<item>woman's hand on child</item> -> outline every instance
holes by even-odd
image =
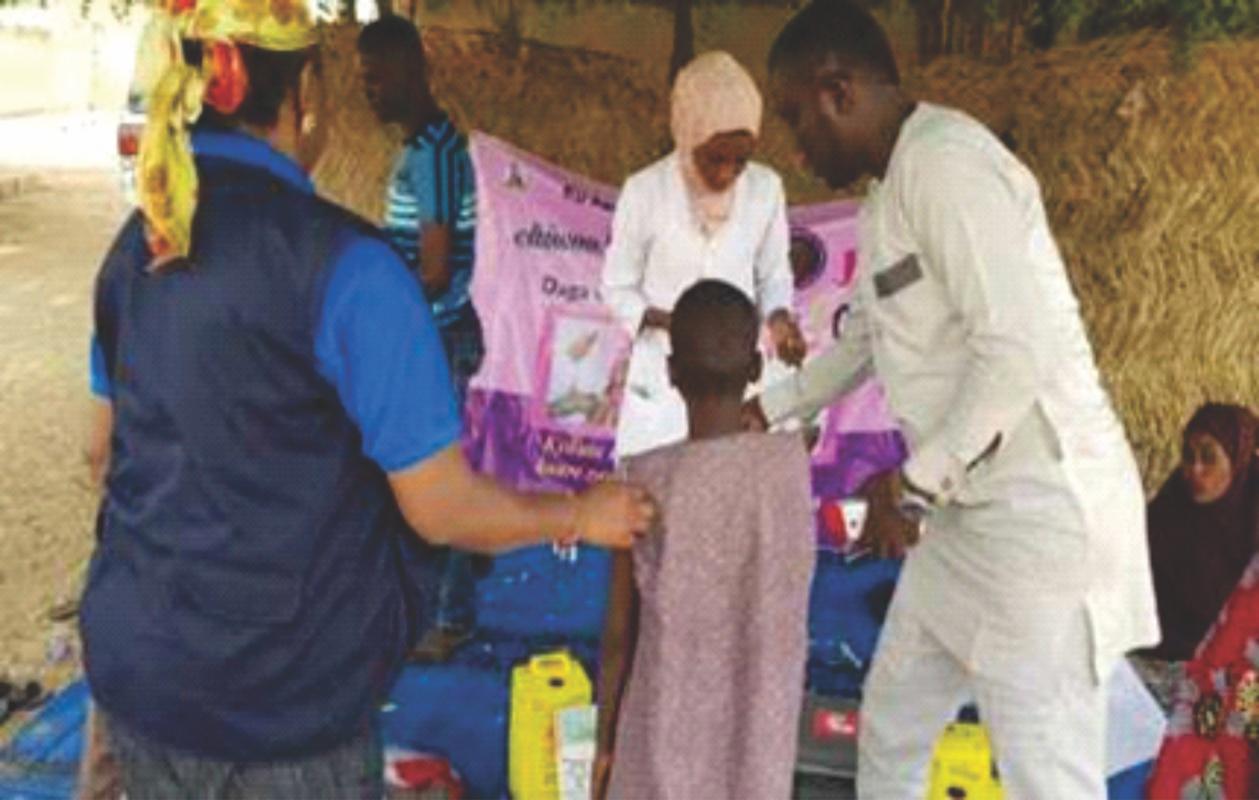
[[[573,526],[573,532],[578,540],[589,544],[621,550],[632,546],[636,538],[646,534],[654,522],[657,512],[656,505],[648,493],[639,487],[617,482],[603,482],[595,485],[576,496]]]

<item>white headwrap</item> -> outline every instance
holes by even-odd
[[[695,167],[693,152],[717,134],[744,131],[759,137],[763,104],[759,90],[748,72],[727,52],[712,51],[700,55],[679,72],[673,87],[671,103],[671,127],[680,166],[692,203],[705,230],[710,233],[721,225],[729,216],[735,189],[734,183],[725,191],[715,192],[706,185]]]

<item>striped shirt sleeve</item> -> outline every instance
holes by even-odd
[[[458,220],[464,199],[472,190],[472,169],[465,139],[451,126],[433,143],[434,175],[434,201],[435,220],[438,224],[454,226]]]

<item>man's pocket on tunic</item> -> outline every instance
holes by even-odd
[[[911,254],[889,267],[873,275],[877,298],[882,299],[887,298],[916,283],[923,278],[924,273],[917,255]]]

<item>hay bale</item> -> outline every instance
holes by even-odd
[[[423,36],[434,94],[463,130],[480,130],[514,142],[537,154],[597,179],[617,185],[630,172],[656,158],[668,148],[665,101],[637,62],[591,51],[565,49],[527,40],[514,56],[497,34],[426,26]],[[355,67],[355,28],[344,26],[325,31],[324,58],[334,104],[329,152],[316,172],[316,182],[327,195],[372,220],[381,218],[384,182],[398,150],[398,133],[379,126],[365,100]]]
[[[916,80],[922,95],[964,107],[998,130],[1014,130],[1021,156],[1042,180],[1048,212],[1068,263],[1103,371],[1135,447],[1148,488],[1157,485],[1176,462],[1179,430],[1195,406],[1206,398],[1259,402],[1259,325],[1254,310],[1259,294],[1259,234],[1254,211],[1259,194],[1259,168],[1252,142],[1259,116],[1258,42],[1245,41],[1208,46],[1188,72],[1173,69],[1171,41],[1160,35],[1146,34],[1025,57],[1002,67],[954,59],[938,62]]]

